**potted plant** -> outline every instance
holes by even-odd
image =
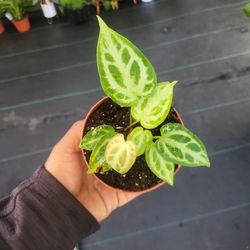
[[[247,17],[250,17],[250,3],[249,3],[245,5],[243,9],[244,12]]]
[[[114,9],[119,9],[119,5],[118,0],[91,0],[91,4],[95,6],[96,8],[96,12],[99,16],[101,7],[102,5],[104,9],[106,11],[112,10],[110,9],[116,10]]]
[[[51,0],[41,0],[40,3],[40,4],[44,17],[47,18],[49,24],[52,24],[53,22],[53,16],[54,18],[57,14],[57,12],[53,1]]]
[[[4,33],[5,30],[3,22],[1,19],[4,17],[5,11],[5,10],[1,4],[1,1],[0,4],[0,34]]]
[[[89,1],[87,0],[60,0],[59,5],[60,3],[60,9],[63,14],[66,12],[70,13],[70,14],[75,22],[77,24],[85,22],[89,20]]]
[[[28,15],[25,14],[25,10],[30,7],[33,6],[36,1],[28,0],[1,0],[1,3],[3,7],[6,11],[6,16],[13,24],[17,30],[17,31],[22,32],[26,32],[30,30],[30,24],[29,20]]]
[[[139,49],[128,40],[107,26],[99,16],[100,31],[97,48],[97,64],[101,85],[107,96],[99,101],[88,113],[84,122],[83,133],[83,138],[79,146],[82,150],[84,160],[88,166],[88,174],[95,174],[98,179],[111,187],[131,191],[145,192],[153,189],[166,182],[172,186],[174,182],[174,174],[179,170],[180,165],[189,167],[210,166],[206,149],[200,139],[184,126],[180,117],[176,110],[172,107],[173,89],[177,81],[157,83],[156,73],[152,65]]]
[[[0,19],[0,34],[3,34],[5,31],[5,29],[2,21]]]

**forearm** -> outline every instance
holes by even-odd
[[[42,167],[36,171],[32,177],[21,184],[12,192],[10,196],[0,200],[0,250],[9,249],[21,250],[33,249],[40,250],[48,249],[72,250],[76,242],[94,232],[99,228],[99,225],[92,215],[50,174]]]

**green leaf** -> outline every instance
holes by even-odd
[[[138,156],[142,155],[145,151],[146,147],[147,147],[148,143],[152,141],[152,136],[153,138],[151,131],[147,130],[145,130],[141,127],[137,127],[131,131],[127,138],[129,140],[133,142],[136,146],[136,155]]]
[[[112,168],[109,164],[105,162],[105,163],[102,164],[102,172],[106,172],[111,170]]]
[[[87,132],[83,139],[82,140],[79,146],[82,149],[92,151],[96,145],[102,138],[102,137],[108,133],[112,133],[112,137],[115,133],[115,131],[113,127],[109,125],[101,125]]]
[[[137,101],[139,96],[148,96],[153,90],[157,81],[155,72],[153,67],[149,61],[138,48],[127,39],[110,28],[105,23],[99,16],[97,16],[99,23],[100,31],[97,48],[97,60],[98,70],[102,87],[104,91],[113,101],[121,106],[130,106]]]
[[[89,162],[88,173],[95,173],[99,167],[103,166],[101,165],[106,165],[105,156],[105,150],[107,145],[114,135],[116,133],[108,133],[103,136],[102,136],[100,141],[95,146],[91,154]]]
[[[191,167],[204,166],[210,167],[210,164],[205,146],[204,145],[199,138],[181,124],[173,123],[169,123],[161,127],[161,137],[156,143],[157,148],[160,153],[170,161],[177,164],[182,164],[182,165]]]
[[[243,9],[244,12],[247,17],[250,17],[250,3],[249,3],[245,5]]]
[[[172,105],[173,93],[173,88],[177,81],[172,82],[165,82],[158,84],[150,96],[146,97],[142,97],[132,106],[131,111],[132,116],[136,121],[140,121],[141,124],[144,128],[151,129],[155,128],[161,124],[165,120],[168,115]]]
[[[158,151],[155,143],[151,143],[147,148],[145,154],[146,161],[151,171],[159,178],[173,186],[174,178],[174,174],[175,166],[173,163],[169,162],[165,159],[164,155],[162,154]]]
[[[131,141],[125,141],[123,134],[117,134],[110,140],[106,148],[105,155],[106,162],[116,171],[121,174],[123,174],[127,173],[134,163],[136,159],[136,145]]]
[[[103,1],[103,6],[105,11],[106,11],[110,10],[112,6],[111,2],[106,0],[107,1]]]

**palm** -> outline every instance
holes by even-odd
[[[46,164],[46,168],[91,212],[98,221],[105,219],[113,210],[123,205],[139,195],[137,193],[127,192],[108,188],[100,182],[92,175],[88,175],[86,169],[81,153],[78,147],[81,139],[81,122],[75,124],[56,146],[53,150]]]

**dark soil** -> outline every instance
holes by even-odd
[[[98,173],[96,174],[99,178],[110,186],[128,191],[141,191],[155,186],[162,181],[152,173],[148,167],[145,160],[145,156],[143,155],[138,157],[136,161],[130,170],[126,174],[122,175],[113,170],[103,173]],[[93,128],[104,124],[113,126],[118,133],[123,133],[126,138],[128,134],[133,128],[129,131],[124,131],[129,124],[130,117],[129,108],[122,108],[116,104],[110,99],[108,99],[98,107],[94,113],[92,113],[87,122],[85,131],[84,132],[84,136],[93,126]],[[151,131],[154,136],[160,135],[160,128],[162,125],[170,122],[179,123],[178,117],[175,112],[172,108],[168,116],[164,122],[158,127],[152,130]],[[91,151],[85,151],[87,161],[89,161]],[[134,126],[134,127],[139,126],[139,124]]]

